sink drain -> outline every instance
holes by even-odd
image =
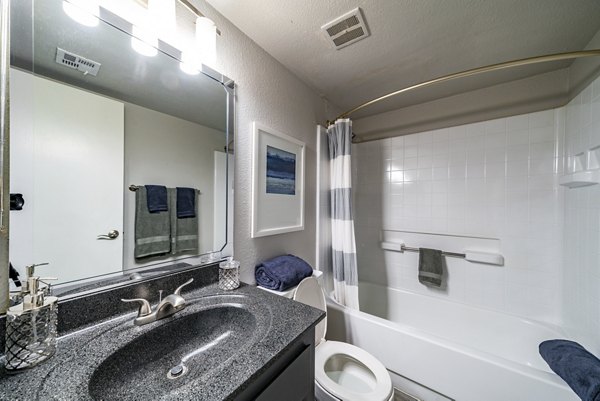
[[[168,379],[176,379],[186,374],[188,370],[188,368],[181,364],[179,364],[172,368],[171,368],[167,374]]]

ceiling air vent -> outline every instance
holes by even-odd
[[[327,37],[333,44],[336,49],[340,49],[369,36],[369,32],[360,8],[355,8],[355,9],[328,23],[321,27]]]
[[[101,64],[92,60],[85,58],[57,47],[56,62],[70,68],[75,69],[81,72],[85,75],[89,74],[95,76],[98,74]]]

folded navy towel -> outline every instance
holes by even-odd
[[[164,211],[168,211],[167,190],[166,186],[152,185],[145,185],[148,211],[151,213],[156,213]]]
[[[177,187],[177,193],[176,206],[177,218],[191,218],[196,217],[195,207],[196,189],[192,188],[181,187]]]
[[[258,285],[271,290],[284,291],[299,284],[303,279],[312,275],[312,267],[302,259],[293,255],[282,255],[263,262],[256,267],[255,276]]]
[[[600,360],[590,353],[578,343],[566,340],[550,340],[542,342],[539,346],[539,350],[540,354],[554,372],[560,376],[583,401],[600,401]]]

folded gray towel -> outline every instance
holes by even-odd
[[[442,257],[442,251],[434,249],[420,248],[419,253],[419,274],[418,278],[420,283],[428,286],[441,287],[442,285],[443,274]]]
[[[198,216],[198,206],[197,191],[194,192],[196,198],[194,203],[195,217],[177,218],[177,188],[168,188],[168,193],[171,228],[171,253],[176,254],[186,252],[197,252],[198,250],[199,239]]]
[[[170,251],[170,218],[168,210],[155,213],[149,213],[147,205],[147,194],[145,186],[141,186],[136,192],[135,232],[135,246],[134,255],[136,259],[149,256],[165,254]]]

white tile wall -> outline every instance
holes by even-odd
[[[563,170],[562,155],[563,138],[561,129],[563,109],[528,114],[354,145],[354,173],[355,213],[360,279],[555,323],[559,323],[561,315],[561,237],[564,190],[556,183]],[[381,229],[499,238],[506,263],[503,267],[475,264],[447,257],[448,285],[446,291],[431,290],[417,282],[417,254],[385,252],[377,248]]]
[[[565,199],[564,254],[563,280],[564,284],[564,323],[574,336],[596,353],[600,352],[600,185],[566,190]],[[575,155],[600,145],[600,77],[566,106],[565,141],[565,160],[570,160]],[[571,170],[568,163],[567,169]]]

